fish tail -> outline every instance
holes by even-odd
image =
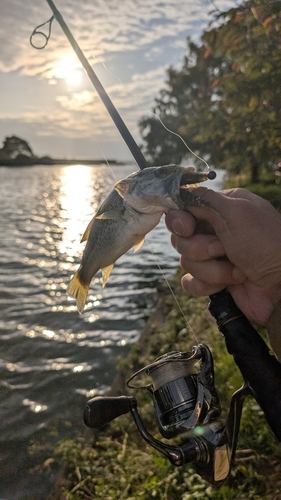
[[[70,282],[66,291],[67,295],[75,299],[76,299],[77,308],[80,314],[81,314],[84,309],[86,301],[89,288],[89,285],[86,285],[81,282],[80,279],[78,271],[77,270]]]

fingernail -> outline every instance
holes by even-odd
[[[170,224],[172,232],[180,236],[183,236],[184,234],[184,228],[183,224],[180,219],[179,219],[175,218],[177,219],[172,220],[171,224]]]

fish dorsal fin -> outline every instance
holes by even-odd
[[[122,213],[124,212],[120,211],[113,210],[111,211],[105,212],[95,217],[96,219],[105,220],[111,219],[114,220],[120,220],[122,217]]]
[[[144,243],[145,239],[146,238],[142,237],[138,240],[137,240],[136,244],[134,246],[134,253],[135,253],[141,248]]]
[[[92,226],[94,222],[95,217],[94,216],[88,225],[80,241],[80,243],[81,243],[88,240],[91,230]]]
[[[114,266],[114,263],[106,267],[102,268],[102,286],[104,287],[109,277]]]

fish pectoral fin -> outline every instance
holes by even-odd
[[[81,243],[88,240],[92,227],[92,226],[94,222],[95,218],[94,216],[88,225],[80,241],[80,243]]]
[[[123,212],[121,211],[116,211],[112,210],[112,211],[105,212],[95,217],[96,219],[107,220],[107,219],[118,220],[122,219]]]
[[[145,239],[146,238],[142,237],[138,240],[137,241],[134,246],[134,253],[135,253],[143,246]]]
[[[101,269],[102,273],[102,286],[104,287],[109,277],[114,266],[114,263],[108,266]]]

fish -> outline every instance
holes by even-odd
[[[79,267],[72,278],[66,290],[67,295],[76,300],[77,310],[81,314],[85,306],[91,281],[98,271],[102,271],[102,285],[105,286],[116,261],[129,250],[134,247],[135,253],[143,245],[146,234],[156,227],[160,221],[162,215],[172,209],[185,209],[189,206],[207,206],[209,205],[196,195],[197,182],[201,182],[212,178],[210,172],[198,172],[192,167],[184,167],[176,165],[167,165],[158,167],[148,167],[133,173],[116,183],[113,189],[108,195],[88,225],[82,237],[81,242],[87,241]]]

